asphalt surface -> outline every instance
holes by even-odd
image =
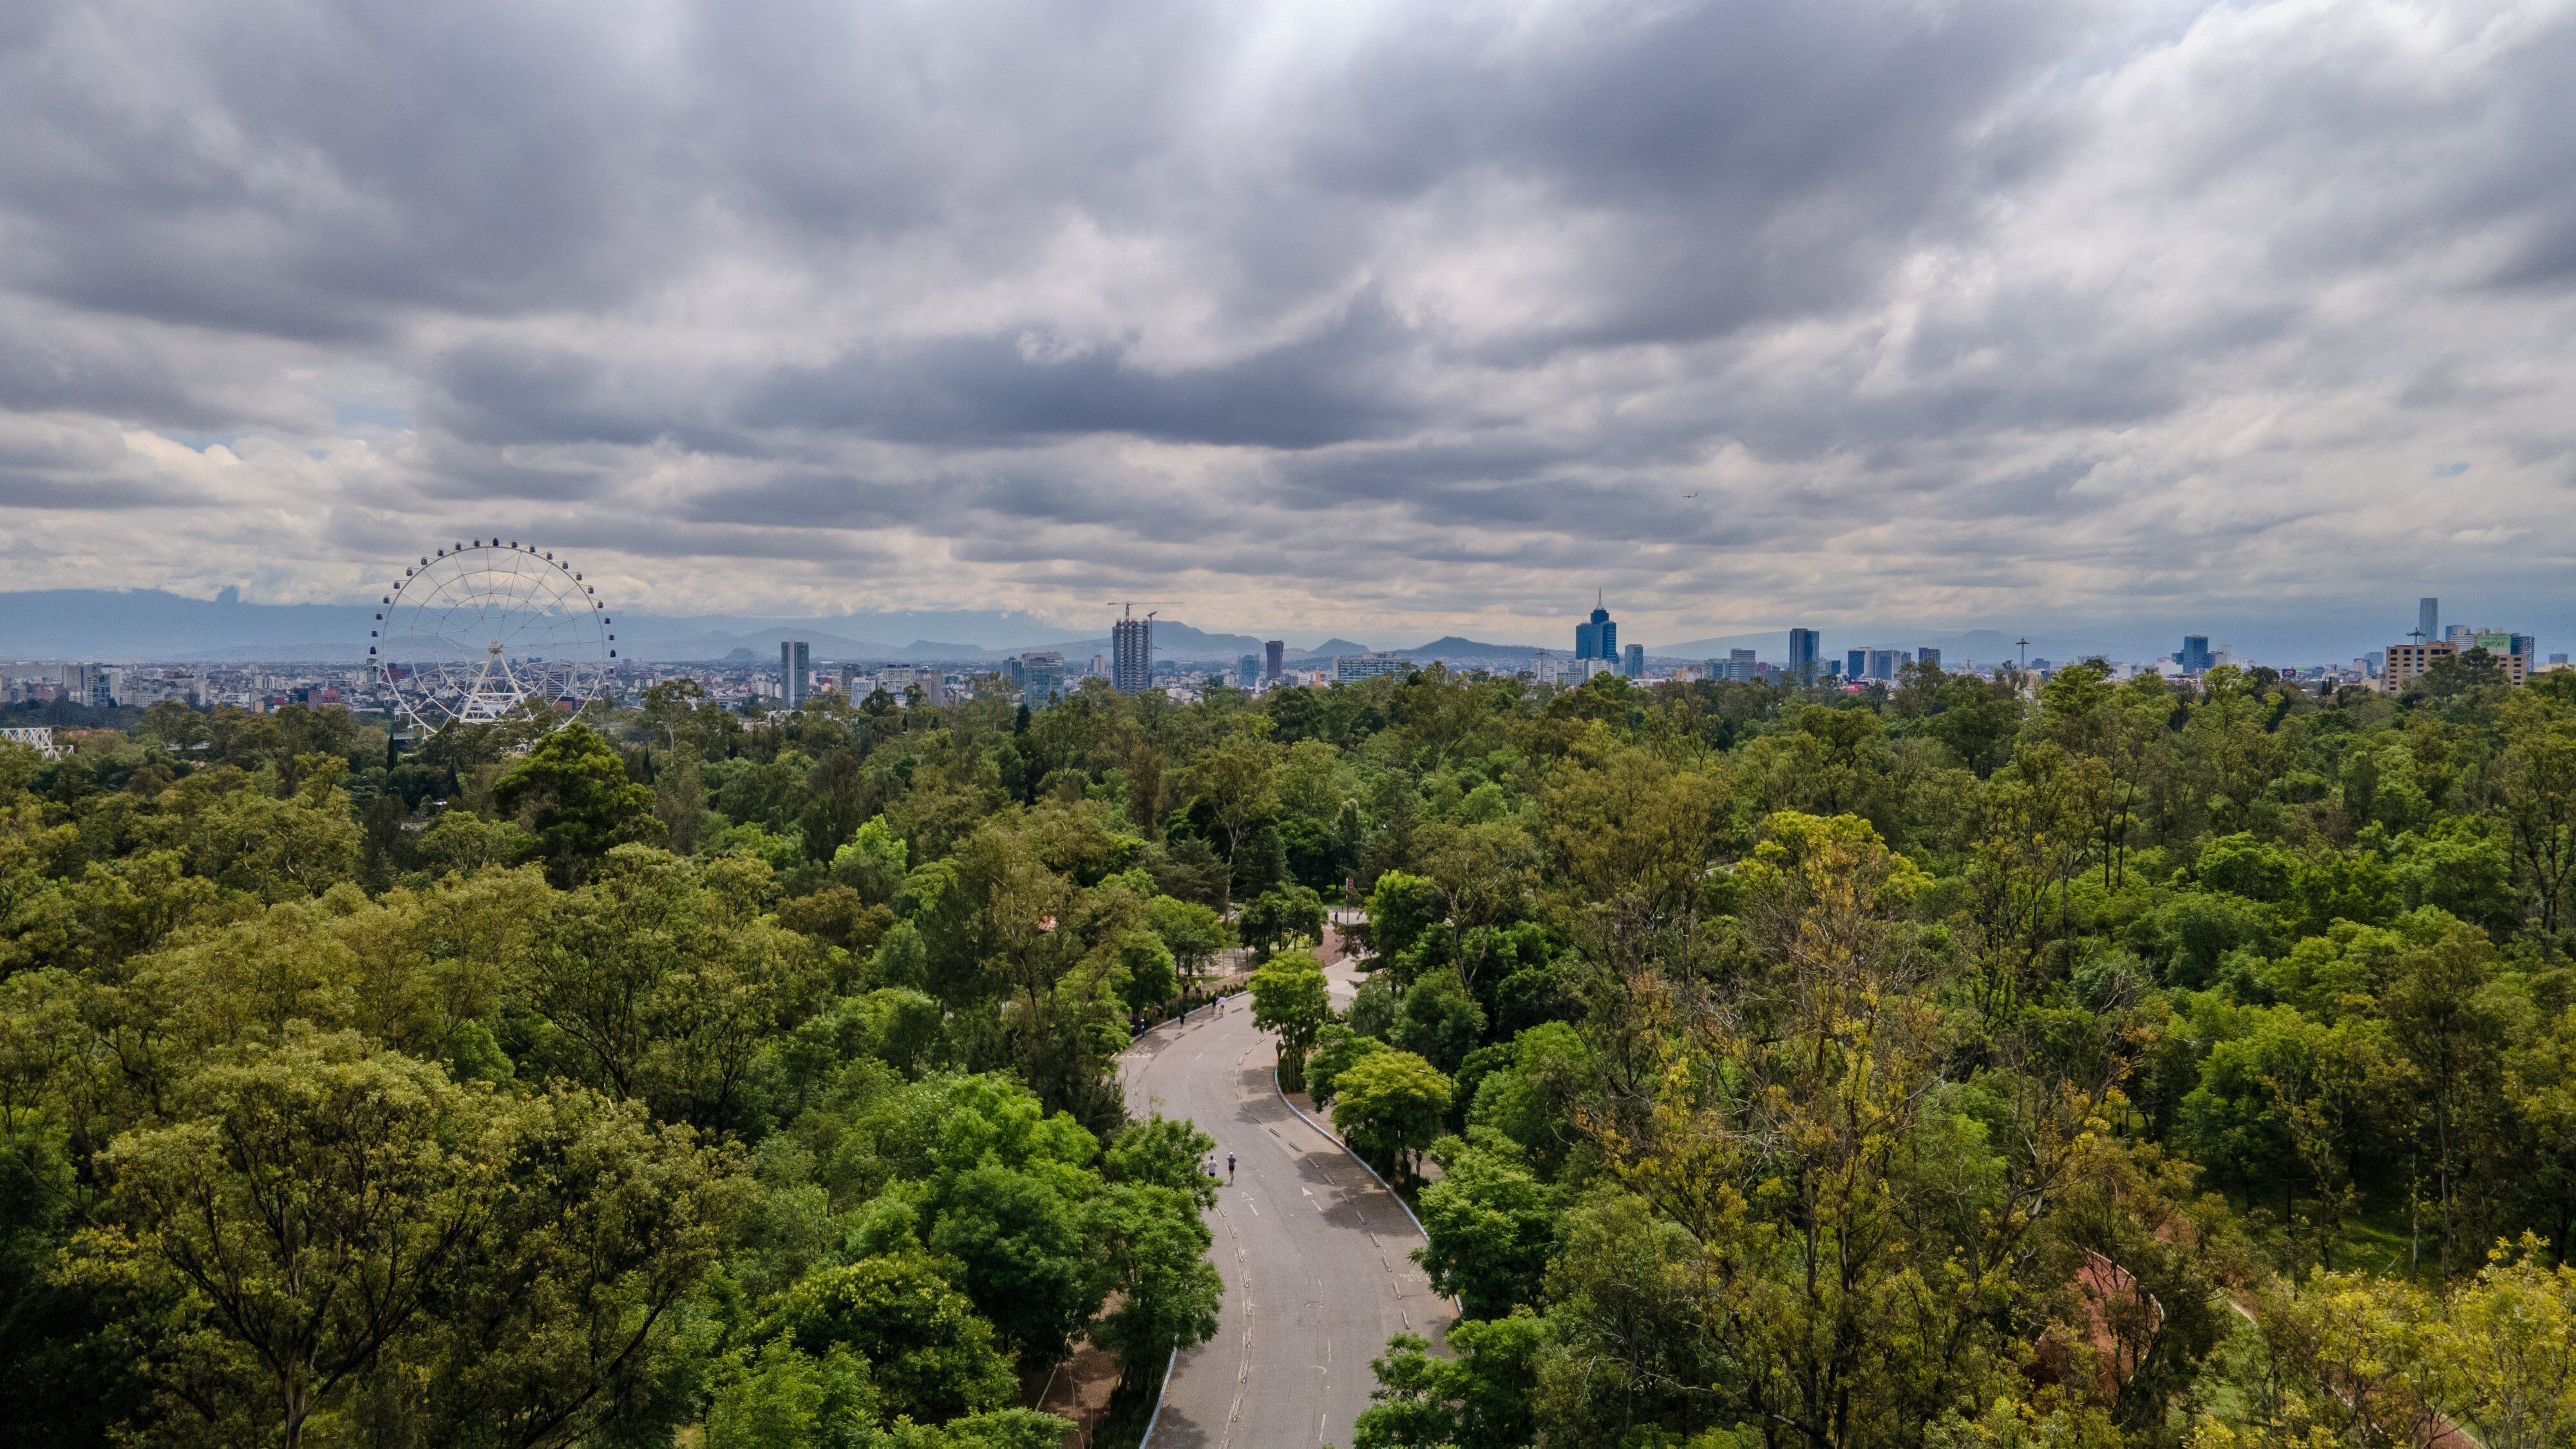
[[[1251,1449],[1326,1443],[1346,1447],[1375,1382],[1369,1366],[1393,1334],[1412,1331],[1439,1343],[1455,1313],[1408,1256],[1423,1241],[1401,1205],[1328,1135],[1300,1120],[1275,1091],[1272,1039],[1252,1027],[1248,998],[1237,997],[1221,1013],[1206,1010],[1146,1034],[1121,1061],[1130,1112],[1189,1118],[1216,1140],[1219,1174],[1229,1153],[1237,1158],[1236,1176],[1208,1215],[1226,1295],[1216,1338],[1178,1356],[1149,1449]],[[1346,1000],[1354,983],[1346,964],[1330,970],[1337,998]]]

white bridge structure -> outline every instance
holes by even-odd
[[[51,727],[14,727],[0,729],[0,743],[18,744],[33,748],[44,758],[50,760],[59,759],[64,751],[53,743]]]

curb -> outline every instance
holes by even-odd
[[[1373,1178],[1405,1214],[1427,1246],[1430,1240],[1428,1234],[1411,1208],[1376,1172],[1373,1168],[1332,1131],[1306,1113],[1287,1097],[1279,1082],[1277,1065],[1274,1061],[1273,1078],[1274,1092],[1289,1110],[1339,1148]],[[1463,1306],[1456,1297],[1445,1297],[1448,1302],[1463,1315]]]
[[[1273,1080],[1275,1093],[1288,1109],[1342,1151],[1355,1163],[1361,1166],[1400,1208],[1427,1244],[1430,1239],[1410,1207],[1372,1167],[1332,1131],[1307,1114],[1286,1096],[1279,1082],[1277,1068],[1274,1063]]]
[[[1157,1398],[1154,1410],[1138,1441],[1138,1449],[1143,1449],[1150,1444],[1168,1388],[1169,1379],[1177,1360],[1177,1347],[1167,1360],[1166,1372],[1158,1389]]]

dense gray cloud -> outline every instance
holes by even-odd
[[[2401,623],[2419,590],[2543,631],[2576,627],[2568,489],[2576,480],[2576,7],[2566,3],[2049,4],[2026,0],[1320,6],[508,0],[444,4],[27,0],[0,14],[0,587],[155,586],[283,599],[354,598],[419,541],[498,529],[582,554],[592,575],[662,611],[1014,608],[1081,625],[1121,594],[1211,627],[1546,638],[1599,585],[1650,641],[1813,622],[2233,624],[2247,643]]]

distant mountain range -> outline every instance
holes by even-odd
[[[375,608],[361,605],[285,605],[244,602],[228,588],[211,601],[157,591],[58,590],[0,593],[0,658],[223,663],[286,660],[350,663],[364,661]],[[738,650],[774,660],[781,640],[805,639],[818,662],[993,663],[1020,652],[1052,649],[1080,662],[1112,650],[1108,636],[1066,639],[1061,628],[1030,617],[1005,614],[888,614],[809,619],[613,614],[621,657],[654,662],[721,660]],[[1158,658],[1231,663],[1244,654],[1262,655],[1265,643],[1251,635],[1205,632],[1178,620],[1157,620],[1153,638]],[[1371,653],[1368,645],[1333,638],[1314,648],[1286,651],[1293,660]],[[891,625],[948,625],[967,637],[894,633]]]
[[[0,593],[0,659],[204,662],[302,661],[352,663],[363,661],[374,608],[363,605],[287,605],[244,602],[228,588],[211,601],[157,591],[60,590]],[[1112,651],[1107,635],[1068,638],[1066,629],[1031,616],[1001,612],[868,613],[809,619],[721,615],[614,614],[620,656],[649,662],[719,661],[739,651],[774,661],[781,639],[805,639],[819,662],[985,664],[1030,650],[1055,649],[1077,664]],[[1935,634],[1837,627],[1823,639],[1828,657],[1855,646],[1939,648],[1948,663],[2017,659],[2019,641],[1994,629]],[[1565,646],[1490,642],[1450,636],[1393,652],[1417,661],[1506,670],[1526,667],[1537,653],[1568,654]],[[1153,637],[1157,658],[1229,665],[1244,655],[1263,655],[1263,640],[1248,634],[1207,632],[1176,620],[1157,620]],[[1728,649],[1751,646],[1766,663],[1786,660],[1786,630],[1648,645],[1649,660],[1689,662],[1725,657]],[[2031,657],[2076,658],[2097,650],[2120,656],[2121,639],[2066,633],[2030,643]],[[1385,648],[1336,637],[1285,651],[1287,661],[1308,667]]]

